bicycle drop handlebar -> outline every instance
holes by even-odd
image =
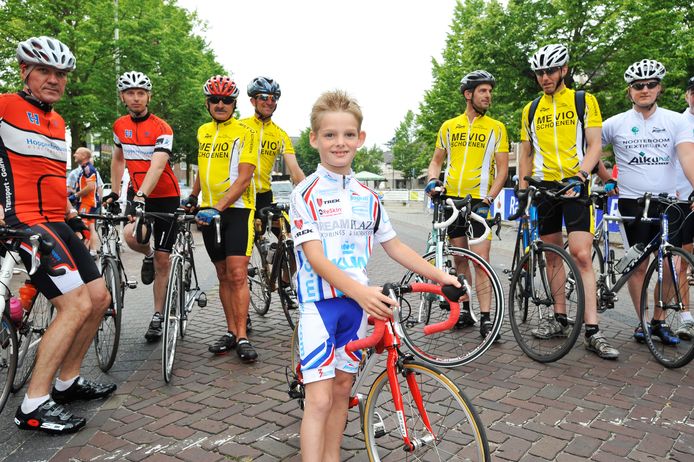
[[[484,232],[479,236],[472,239],[468,237],[468,245],[476,245],[486,240],[491,232],[491,229],[488,220],[470,211],[470,205],[472,198],[469,194],[463,199],[459,199],[455,200],[449,197],[445,198],[444,203],[446,208],[450,209],[452,212],[451,216],[443,222],[434,223],[433,228],[437,230],[448,228],[451,225],[457,220],[463,209],[468,219],[479,223],[484,227]],[[495,218],[491,221],[492,225],[500,223],[500,214],[499,219]]]
[[[383,287],[382,293],[396,300],[396,293],[424,292],[442,296],[447,300],[450,306],[450,310],[448,318],[442,322],[425,326],[423,330],[425,335],[429,335],[451,329],[455,325],[459,318],[460,308],[458,300],[468,292],[464,282],[464,276],[460,275],[459,280],[462,286],[459,288],[452,285],[440,286],[435,284],[421,283],[415,283],[408,285],[399,285],[390,283],[386,283]],[[370,317],[369,322],[373,321],[374,328],[371,334],[365,338],[349,342],[345,347],[347,351],[351,352],[375,346],[383,337],[386,329],[386,320],[381,320]]]

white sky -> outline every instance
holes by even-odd
[[[432,86],[431,57],[439,60],[451,22],[456,0],[293,0],[178,0],[179,5],[189,10],[197,10],[199,18],[207,22],[207,31],[202,33],[220,62],[240,87],[239,109],[243,118],[254,112],[245,92],[248,82],[257,75],[265,75],[276,79],[281,86],[282,96],[273,119],[291,136],[297,136],[308,126],[311,107],[321,92],[334,89],[344,89],[358,100],[364,113],[363,129],[367,132],[366,146],[383,145],[390,140],[409,109],[416,111],[425,91]]]

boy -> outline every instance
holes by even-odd
[[[397,302],[382,294],[380,288],[367,286],[366,266],[375,241],[380,243],[389,256],[407,268],[441,284],[460,286],[455,277],[436,269],[398,239],[376,194],[355,179],[351,167],[354,156],[365,140],[365,132],[361,131],[362,113],[357,103],[341,90],[323,94],[314,104],[311,115],[310,144],[319,151],[321,162],[316,171],[299,184],[292,193],[290,216],[298,263],[297,285],[300,308],[299,338],[302,370],[306,393],[305,410],[300,435],[302,461],[338,462],[340,454],[340,445],[347,417],[349,394],[360,359],[359,354],[347,354],[343,348],[349,341],[365,336],[367,314],[384,320],[392,313],[391,306]]]

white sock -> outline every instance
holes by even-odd
[[[79,377],[79,375],[76,376],[66,381],[64,381],[58,378],[56,378],[55,385],[55,389],[59,391],[64,391],[68,389]]]
[[[694,322],[694,319],[690,311],[683,311],[679,313],[681,314],[680,315],[682,322]]]
[[[25,394],[23,401],[21,405],[21,411],[25,414],[31,413],[39,407],[44,403],[50,399],[50,395],[47,395],[36,398],[30,398]]]

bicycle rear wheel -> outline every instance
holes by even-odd
[[[285,246],[278,263],[280,265],[277,274],[277,284],[279,296],[284,313],[290,328],[293,329],[298,325],[299,311],[295,276],[291,268],[296,268],[294,254]]]
[[[164,309],[164,322],[162,352],[162,371],[165,382],[169,383],[171,379],[176,350],[180,324],[180,317],[183,304],[182,269],[182,262],[180,257],[174,257],[172,263],[168,283]]]
[[[94,338],[94,346],[97,359],[101,371],[108,372],[114,363],[119,344],[120,337],[124,290],[117,261],[111,257],[104,257],[103,260],[102,274],[111,297],[111,302],[103,316]]]
[[[521,349],[530,357],[539,362],[553,362],[565,356],[573,347],[581,330],[583,319],[585,295],[579,271],[568,253],[560,247],[550,244],[538,243],[538,247],[534,254],[529,252],[521,260],[511,280],[509,300],[509,318],[512,331]],[[555,307],[564,306],[568,322],[566,326],[559,327],[554,315]],[[547,271],[550,262],[555,262],[554,271]]]
[[[268,312],[271,300],[271,291],[269,286],[270,272],[269,267],[259,249],[257,243],[253,248],[248,268],[248,280],[250,295],[250,303],[253,308],[260,316],[264,316]]]
[[[16,332],[9,317],[3,312],[0,323],[0,413],[5,405],[10,393],[16,372],[18,353],[18,346]]]
[[[401,306],[400,324],[403,341],[414,354],[427,363],[445,367],[454,367],[469,363],[479,357],[490,348],[499,333],[504,316],[505,307],[501,283],[490,265],[478,255],[467,249],[449,247],[444,254],[445,266],[444,271],[455,270],[454,257],[464,259],[464,272],[471,291],[460,305],[461,310],[468,309],[471,318],[477,325],[461,325],[457,328],[430,335],[424,334],[424,327],[429,324],[439,323],[447,319],[450,311],[449,305],[438,297],[427,293],[415,293],[403,294],[399,301]],[[489,312],[492,323],[491,332],[483,338],[478,328],[482,310]],[[408,272],[403,278],[401,283],[428,282],[415,273]],[[433,263],[435,259],[435,251],[422,256],[426,260]]]
[[[18,352],[17,368],[12,386],[12,392],[15,393],[23,387],[31,374],[36,360],[36,354],[43,335],[52,319],[54,308],[44,295],[38,291],[32,302],[30,310],[24,314],[23,321],[20,327],[17,331],[17,338],[19,347]]]
[[[667,250],[663,258],[663,276],[662,291],[658,279],[658,262],[655,258],[650,264],[646,273],[641,295],[641,322],[644,329],[644,335],[647,346],[657,361],[664,366],[670,368],[677,368],[688,364],[694,357],[694,339],[682,329],[684,322],[681,314],[694,308],[690,302],[691,292],[687,275],[694,271],[694,260],[689,253],[679,248],[672,247]],[[655,317],[668,326],[677,337],[678,343],[667,342],[667,338],[663,339],[649,328],[651,321]],[[678,269],[677,274],[673,273],[672,268]]]
[[[395,410],[393,393],[387,371],[383,371],[374,381],[366,398],[363,419],[364,436],[369,460],[373,462],[390,460],[465,461],[491,461],[488,441],[482,422],[470,401],[456,385],[435,368],[415,362],[405,362],[401,373],[395,375],[399,384],[405,415],[401,415]],[[418,447],[412,451],[404,451],[401,430],[403,426],[412,442]]]

